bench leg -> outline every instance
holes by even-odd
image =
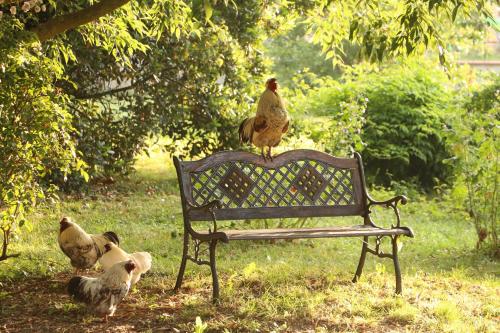
[[[366,235],[363,239],[363,242],[361,254],[356,272],[354,277],[352,281],[354,283],[358,281],[362,273],[366,257],[367,250],[368,244],[368,238]]]
[[[184,274],[186,266],[188,254],[188,250],[189,234],[186,230],[184,233],[184,239],[183,252],[181,262],[176,282],[174,289],[174,292],[178,291],[180,288],[182,284]]]
[[[209,251],[210,257],[210,265],[213,283],[213,303],[217,303],[219,299],[219,285],[217,273],[216,268],[215,251],[217,243],[217,240],[212,240],[210,243]]]
[[[397,240],[398,236],[394,236],[392,239],[392,248],[393,252],[392,259],[393,259],[396,278],[396,294],[401,295],[402,293],[402,283],[401,272],[398,257],[398,251]]]

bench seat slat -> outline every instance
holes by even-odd
[[[323,227],[313,228],[291,229],[287,228],[279,229],[240,230],[227,230],[229,231],[219,230],[226,234],[229,240],[255,240],[278,239],[320,238],[343,237],[376,236],[389,235],[408,235],[411,233],[406,229],[398,228],[390,229],[386,229],[363,225],[358,226],[340,227]]]

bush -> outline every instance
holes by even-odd
[[[70,134],[72,130],[71,117],[64,106],[66,99],[51,83],[63,73],[59,63],[44,56],[38,43],[31,42],[29,33],[23,33],[20,22],[12,18],[3,18],[0,22],[0,92],[0,229],[2,233],[2,251],[0,255],[0,261],[10,257],[7,253],[10,238],[22,225],[30,226],[25,219],[26,214],[46,195],[47,191],[39,182],[40,178],[58,169],[64,174],[72,167],[80,168],[82,163],[78,162]]]
[[[464,203],[474,223],[478,238],[477,248],[487,245],[498,257],[499,253],[498,239],[499,227],[497,210],[500,205],[500,201],[498,192],[500,176],[499,169],[499,155],[498,150],[500,146],[500,77],[497,73],[495,80],[474,93],[461,109],[451,117],[452,126],[449,132],[449,139],[452,143],[453,151],[457,158],[450,160],[458,170],[453,194],[460,203]]]
[[[448,181],[452,171],[443,161],[451,156],[444,137],[445,120],[443,116],[451,103],[451,93],[447,88],[447,79],[441,70],[428,64],[411,62],[407,65],[397,65],[363,75],[354,74],[353,79],[366,94],[369,100],[367,108],[366,121],[362,136],[366,146],[362,153],[367,167],[367,175],[370,181],[387,187],[394,181],[410,181],[425,189],[430,190],[439,183]]]
[[[361,152],[367,167],[367,177],[370,183],[388,186],[395,182],[405,181],[429,190],[441,182],[449,182],[452,171],[451,167],[442,162],[451,156],[445,140],[444,131],[446,123],[444,117],[451,101],[451,95],[446,77],[442,71],[426,63],[409,62],[409,65],[393,64],[380,70],[369,65],[359,65],[345,74],[342,83],[326,79],[317,79],[309,86],[302,84],[302,90],[289,93],[294,114],[299,121],[298,127],[316,142],[322,143],[326,150],[332,152],[344,152],[355,149]],[[311,73],[305,73],[309,82]]]
[[[326,78],[318,78],[312,73],[306,71],[294,78],[296,89],[292,90],[284,89],[285,98],[288,102],[292,120],[293,128],[292,133],[302,142],[310,139],[315,144],[316,148],[338,156],[348,156],[354,151],[360,151],[364,148],[361,139],[361,130],[365,121],[364,116],[367,100],[363,94],[359,93],[348,84],[342,84],[332,79]],[[286,138],[290,141],[294,139]]]
[[[256,23],[250,16],[244,23],[238,13],[232,9],[222,6],[224,10],[217,14],[217,20],[237,20],[242,31],[232,31],[221,21],[221,25],[206,25],[195,33],[177,36],[167,33],[157,39],[141,38],[140,42],[148,46],[146,51],[132,55],[129,67],[118,63],[115,58],[104,50],[95,47],[89,48],[79,34],[68,32],[66,37],[71,43],[76,61],[68,63],[65,69],[68,79],[57,82],[59,86],[72,97],[70,110],[74,117],[75,137],[77,147],[88,167],[92,179],[127,173],[132,170],[135,156],[143,149],[148,138],[157,136],[166,137],[164,148],[168,152],[186,156],[198,156],[238,146],[237,128],[244,115],[248,114],[253,104],[251,97],[257,95],[254,89],[258,87],[259,94],[264,84],[260,77],[263,66],[261,54],[249,45],[255,41],[253,27]],[[82,178],[76,173],[65,186],[66,190],[81,190]],[[63,177],[56,177],[57,184],[63,184]],[[257,77],[260,81],[257,86],[254,81]],[[257,3],[244,3],[250,7]]]

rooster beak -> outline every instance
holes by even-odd
[[[136,266],[133,261],[129,261],[125,264],[125,268],[128,273],[129,273],[136,268]]]

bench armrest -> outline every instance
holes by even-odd
[[[385,205],[386,207],[397,206],[397,205],[400,201],[402,205],[406,204],[408,200],[406,196],[402,195],[399,195],[388,200],[383,201],[379,201],[375,200],[368,195],[368,202],[369,200],[368,206],[377,205]]]
[[[407,197],[403,195],[399,195],[387,200],[383,201],[379,201],[374,199],[367,193],[368,204],[367,205],[368,216],[367,217],[369,221],[372,225],[376,226],[371,219],[369,215],[371,213],[370,208],[375,205],[384,206],[387,208],[392,208],[396,216],[396,226],[392,225],[392,228],[396,228],[407,229],[410,231],[410,237],[413,237],[413,233],[411,229],[407,227],[402,227],[400,222],[400,218],[398,206],[399,202],[404,206],[408,201]]]
[[[209,228],[208,234],[201,234],[195,231],[191,226],[189,222],[185,222],[189,232],[194,238],[199,239],[203,241],[220,240],[226,242],[228,241],[227,236],[225,233],[217,231],[216,210],[221,208],[223,206],[219,200],[215,200],[208,203],[200,206],[196,206],[192,203],[186,199],[186,208],[188,213],[195,210],[200,210],[205,212],[209,212],[212,216],[213,227],[213,231]]]
[[[196,206],[191,202],[188,200],[186,200],[188,210],[196,210],[207,211],[211,212],[215,209],[220,209],[222,206],[220,200],[215,200],[208,203],[200,206]]]

